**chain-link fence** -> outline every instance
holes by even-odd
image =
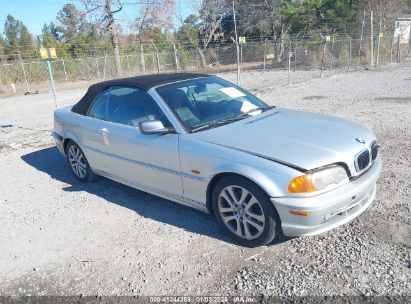
[[[176,48],[166,51],[157,51],[151,49],[141,52],[134,49],[127,52],[123,51],[120,57],[121,67],[121,74],[117,70],[113,54],[108,52],[101,56],[82,58],[59,59],[51,61],[51,67],[54,77],[57,90],[81,87],[91,83],[119,77],[157,73],[184,71],[214,73],[219,73],[238,70],[242,72],[248,70],[269,71],[286,71],[287,83],[293,82],[294,72],[312,70],[311,77],[321,77],[325,71],[336,71],[347,72],[390,63],[403,62],[410,59],[411,53],[411,38],[408,32],[406,38],[399,36],[387,36],[377,33],[374,38],[372,47],[370,37],[352,37],[332,35],[322,37],[315,39],[286,39],[274,42],[269,40],[254,42],[238,45],[238,55],[239,61],[237,61],[237,46],[233,43],[224,46],[192,49]],[[32,93],[49,89],[49,76],[46,61],[25,61],[19,56],[17,61],[0,63],[0,93],[8,95],[15,93]],[[301,78],[295,77],[296,81]]]

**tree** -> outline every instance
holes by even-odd
[[[6,49],[6,53],[10,55],[19,52],[19,47],[29,48],[32,46],[33,40],[31,35],[28,31],[27,27],[20,21],[16,19],[12,16],[8,15],[5,22],[4,27],[5,41]]]
[[[118,0],[115,9],[112,5],[112,0],[82,0],[86,8],[88,14],[96,14],[99,18],[104,24],[105,29],[107,29],[109,33],[110,39],[114,52],[116,68],[117,75],[122,75],[122,70],[120,56],[118,36],[114,15],[122,10],[122,3]]]
[[[199,44],[199,28],[200,24],[199,23],[200,21],[197,15],[193,14],[191,14],[183,21],[181,26],[178,32],[177,33],[177,37],[179,41],[189,42],[192,46],[198,46]]]
[[[162,1],[150,1],[140,6],[139,14],[134,23],[133,26],[136,31],[136,36],[140,43],[145,42],[157,41],[159,43],[164,42],[164,38],[170,41],[173,40],[174,17],[175,9],[175,5],[174,0],[166,0]]]
[[[394,22],[395,18],[402,13],[407,12],[411,12],[411,0],[398,0],[394,1],[380,0],[367,0],[363,1],[360,1],[359,8],[368,12],[373,11],[375,16],[377,20],[381,21],[382,31],[392,31],[394,27]]]
[[[78,33],[82,32],[85,22],[85,12],[78,10],[74,4],[65,4],[62,9],[58,12],[57,17],[59,23],[55,30],[60,33],[63,41],[67,42]]]
[[[44,24],[42,30],[42,38],[41,36],[42,45],[45,47],[56,47],[58,41],[52,31],[52,23],[48,24]]]
[[[148,1],[140,6],[139,14],[134,22],[133,27],[136,31],[135,35],[140,44],[141,70],[144,74],[145,70],[144,48],[143,47],[144,43],[152,43],[155,45],[159,45],[164,46],[163,42],[168,39],[169,41],[173,39],[172,30],[173,32],[175,4],[173,0],[167,0],[163,1]],[[157,46],[154,47],[158,50]]]
[[[2,35],[0,33],[0,61],[2,61],[6,58],[4,58],[5,52],[5,41]]]
[[[206,64],[204,53],[205,51],[212,42],[220,41],[224,37],[224,33],[222,30],[221,23],[223,19],[227,14],[227,12],[230,8],[226,1],[220,0],[203,0],[199,13],[200,24],[198,29],[199,33],[199,43],[196,48],[201,58],[202,62],[202,66],[205,66]]]

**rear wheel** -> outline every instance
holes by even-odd
[[[249,247],[255,247],[267,244],[280,235],[280,221],[277,213],[268,196],[262,189],[252,182],[245,178],[237,176],[229,176],[221,179],[216,185],[213,192],[213,207],[216,218],[224,230],[234,239],[242,245]]]
[[[74,174],[79,180],[83,182],[87,182],[95,180],[97,176],[91,169],[87,160],[83,152],[79,146],[75,142],[71,141],[67,145],[66,150],[67,158],[71,169]]]

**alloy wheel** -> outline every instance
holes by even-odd
[[[75,175],[80,178],[85,178],[87,174],[87,167],[86,163],[85,158],[82,152],[77,146],[73,145],[72,144],[69,148],[68,153],[68,157],[70,165]]]
[[[265,224],[265,218],[263,208],[254,195],[246,189],[242,187],[234,185],[230,185],[222,189],[218,198],[218,211],[225,226],[232,232],[243,239],[252,240],[258,238],[264,230]]]

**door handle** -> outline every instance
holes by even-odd
[[[102,129],[98,129],[98,132],[104,135],[108,135],[112,133],[107,129],[105,128],[100,128]]]

